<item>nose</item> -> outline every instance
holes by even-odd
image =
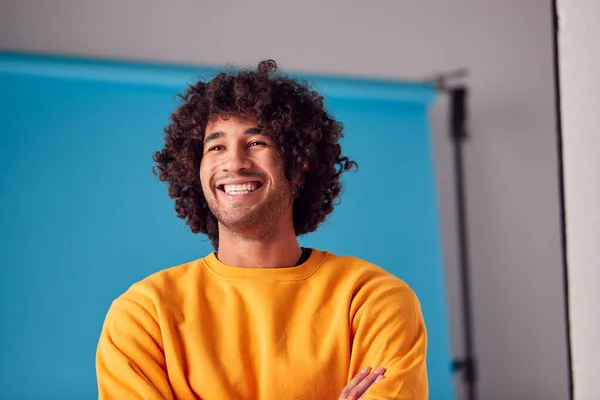
[[[229,150],[225,156],[223,167],[223,172],[232,172],[234,173],[243,170],[251,168],[251,161],[244,147],[243,149],[238,148],[234,148]]]

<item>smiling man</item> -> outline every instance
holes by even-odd
[[[178,216],[186,221],[193,232],[208,234],[216,252],[186,264],[163,270],[135,284],[114,301],[106,317],[98,345],[96,361],[99,395],[101,399],[332,399],[426,399],[428,394],[426,363],[426,332],[419,304],[414,292],[402,281],[377,266],[357,258],[299,246],[297,236],[314,231],[330,212],[341,190],[340,176],[356,164],[340,153],[342,126],[325,111],[322,97],[297,80],[277,74],[274,61],[263,61],[254,72],[221,73],[209,82],[199,82],[188,89],[165,131],[165,147],[154,156],[158,178],[167,183]]]

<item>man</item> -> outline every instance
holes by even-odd
[[[419,303],[413,291],[403,282],[382,269],[363,260],[300,247],[296,236],[314,231],[331,211],[341,189],[340,176],[356,164],[341,153],[342,126],[325,111],[322,97],[297,80],[276,74],[276,64],[271,60],[260,63],[257,70],[231,74],[221,73],[209,82],[199,82],[188,89],[165,131],[165,147],[154,155],[156,175],[168,185],[178,216],[184,219],[194,233],[207,233],[216,251],[203,258],[155,274],[135,284],[113,302],[105,321],[98,346],[96,363],[100,398],[107,399],[349,399],[427,399],[426,333]]]

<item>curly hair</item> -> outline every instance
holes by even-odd
[[[259,126],[276,144],[283,161],[286,178],[291,182],[300,183],[293,205],[293,222],[296,236],[314,231],[332,210],[342,188],[340,175],[358,164],[341,154],[341,148],[338,142],[342,135],[343,125],[332,117],[324,108],[323,97],[309,87],[307,83],[278,73],[275,61],[267,60],[259,63],[257,70],[241,70],[229,73],[222,72],[208,82],[200,81],[189,87],[183,95],[178,95],[182,102],[171,116],[169,124],[165,127],[164,148],[153,155],[154,165],[153,172],[160,180],[167,183],[169,196],[175,200],[175,209],[178,217],[185,220],[193,233],[207,234],[215,249],[218,249],[218,222],[208,206],[201,187],[199,170],[202,159],[204,134],[208,122],[220,117],[256,118]]]

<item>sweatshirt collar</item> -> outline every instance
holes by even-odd
[[[233,266],[222,263],[216,256],[214,252],[203,258],[202,260],[208,269],[215,274],[224,278],[234,280],[267,281],[296,281],[306,279],[316,272],[325,260],[327,253],[313,248],[310,257],[303,263],[297,266],[281,268],[250,268]]]

